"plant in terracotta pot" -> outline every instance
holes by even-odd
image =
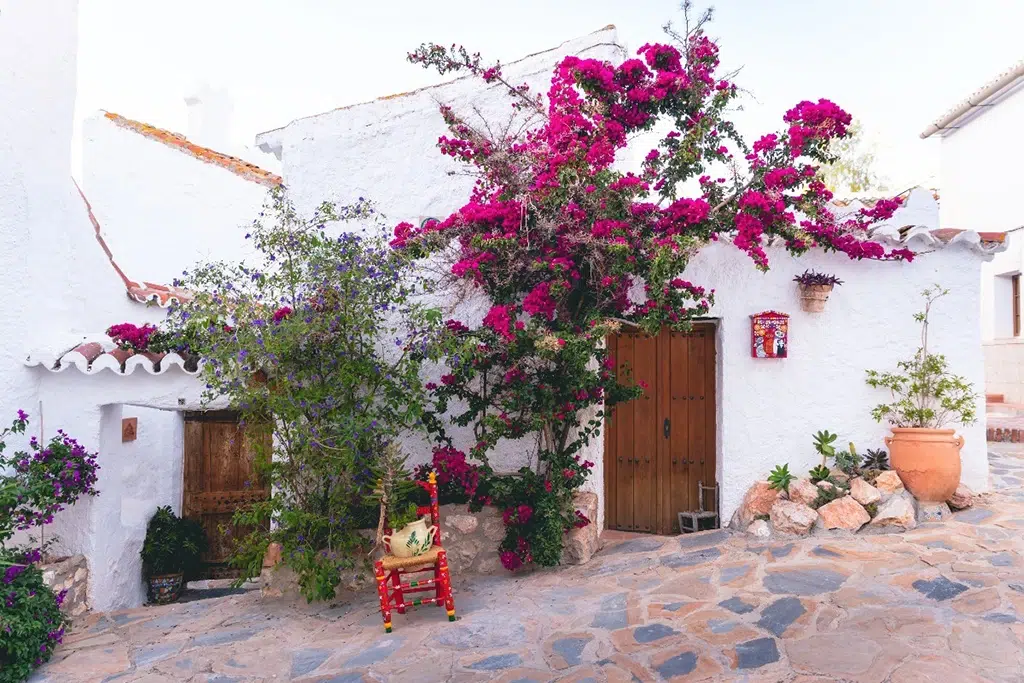
[[[841,280],[834,275],[822,273],[807,269],[803,274],[796,276],[793,280],[799,284],[802,310],[809,312],[820,312],[824,310],[825,303],[834,287],[843,284]]]
[[[397,557],[410,557],[423,554],[432,547],[437,528],[432,525],[428,526],[426,518],[418,517],[415,498],[419,487],[405,467],[407,456],[403,456],[398,446],[390,442],[384,449],[373,469],[378,483],[368,499],[380,506],[380,516],[377,532],[377,546],[383,545],[388,552]],[[384,532],[391,529],[390,534]]]
[[[152,604],[164,604],[176,601],[186,580],[195,575],[201,566],[201,554],[207,550],[207,541],[204,530],[197,522],[177,517],[169,506],[159,507],[148,523],[146,536],[141,553],[144,574],[147,578],[149,599]]]
[[[943,355],[929,352],[928,342],[929,315],[935,301],[949,293],[938,285],[923,291],[925,309],[914,317],[921,325],[921,346],[911,359],[899,362],[895,372],[868,371],[867,383],[873,387],[890,390],[892,401],[875,406],[871,414],[878,421],[888,420],[894,435],[885,439],[889,452],[890,463],[908,490],[919,500],[925,502],[944,502],[954,493],[960,481],[961,467],[960,452],[964,439],[945,426],[953,421],[966,425],[976,421],[976,395],[970,382],[950,372],[948,362]]]

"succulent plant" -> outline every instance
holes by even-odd
[[[815,484],[826,479],[830,476],[830,472],[829,468],[823,465],[817,465],[809,471],[810,481]]]
[[[778,466],[769,474],[768,479],[771,488],[788,492],[789,485],[796,477],[788,470],[788,464]]]
[[[890,469],[887,451],[880,449],[868,449],[864,457],[862,465],[863,469],[884,471]]]
[[[844,284],[836,275],[822,273],[811,270],[807,270],[802,274],[794,277],[794,281],[803,286],[821,285],[834,286]]]

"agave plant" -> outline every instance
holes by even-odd
[[[890,469],[888,459],[888,455],[886,451],[881,449],[868,449],[864,457],[862,468],[869,470],[886,470]]]

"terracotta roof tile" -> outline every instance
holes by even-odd
[[[190,294],[186,291],[179,288],[146,282],[139,283],[130,279],[115,261],[113,256],[101,233],[101,227],[92,209],[91,205],[76,181],[75,185],[86,207],[88,216],[93,227],[96,239],[114,269],[125,285],[129,298],[141,303],[153,302],[162,307],[166,307],[175,301],[183,302],[190,300]]]
[[[199,362],[197,358],[173,353],[137,353],[116,346],[110,338],[105,335],[92,335],[92,340],[79,343],[75,346],[55,355],[31,356],[25,361],[28,366],[41,366],[52,372],[61,372],[73,367],[86,374],[93,374],[106,370],[125,375],[130,375],[139,367],[148,374],[161,374],[173,367],[178,366],[185,374],[196,375],[199,371]]]
[[[206,163],[214,164],[232,172],[241,177],[268,187],[282,186],[283,181],[281,177],[244,160],[197,145],[191,142],[184,136],[107,111],[104,116],[118,126],[133,131],[151,139],[190,155]]]

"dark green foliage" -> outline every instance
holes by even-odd
[[[818,496],[814,502],[810,507],[816,509],[826,504],[844,496],[847,494],[847,489],[834,481],[825,480],[834,485],[831,488],[818,486],[819,492]]]
[[[809,475],[812,482],[816,484],[821,481],[826,479],[830,476],[830,472],[829,468],[823,465],[817,465],[809,471]]]
[[[856,452],[846,451],[838,451],[835,455],[835,463],[837,468],[847,474],[854,474],[856,473],[859,462]]]
[[[168,505],[158,508],[148,524],[147,532],[141,553],[145,576],[155,576],[167,574],[184,573],[187,580],[196,575],[201,567],[200,555],[207,550],[207,539],[201,526],[195,521],[177,517]]]
[[[863,459],[862,468],[866,470],[873,470],[884,471],[890,469],[889,465],[887,452],[881,449],[868,449]]]
[[[26,560],[21,554],[0,550],[0,683],[20,683],[28,678],[35,668],[50,660],[54,649],[61,640],[67,622],[59,607],[64,595],[57,596],[44,584],[42,572],[34,566],[22,564]]]
[[[378,457],[377,462],[370,467],[377,485],[367,497],[367,501],[378,506],[382,517],[381,524],[395,531],[416,520],[416,492],[421,489],[418,484],[412,480],[410,472],[404,467],[408,456],[403,456],[398,446],[390,443]]]
[[[790,483],[796,478],[788,469],[788,464],[778,466],[768,475],[768,481],[773,489],[786,491],[787,493]]]
[[[870,503],[864,506],[870,517],[873,518],[877,515],[878,509],[878,503]]]

